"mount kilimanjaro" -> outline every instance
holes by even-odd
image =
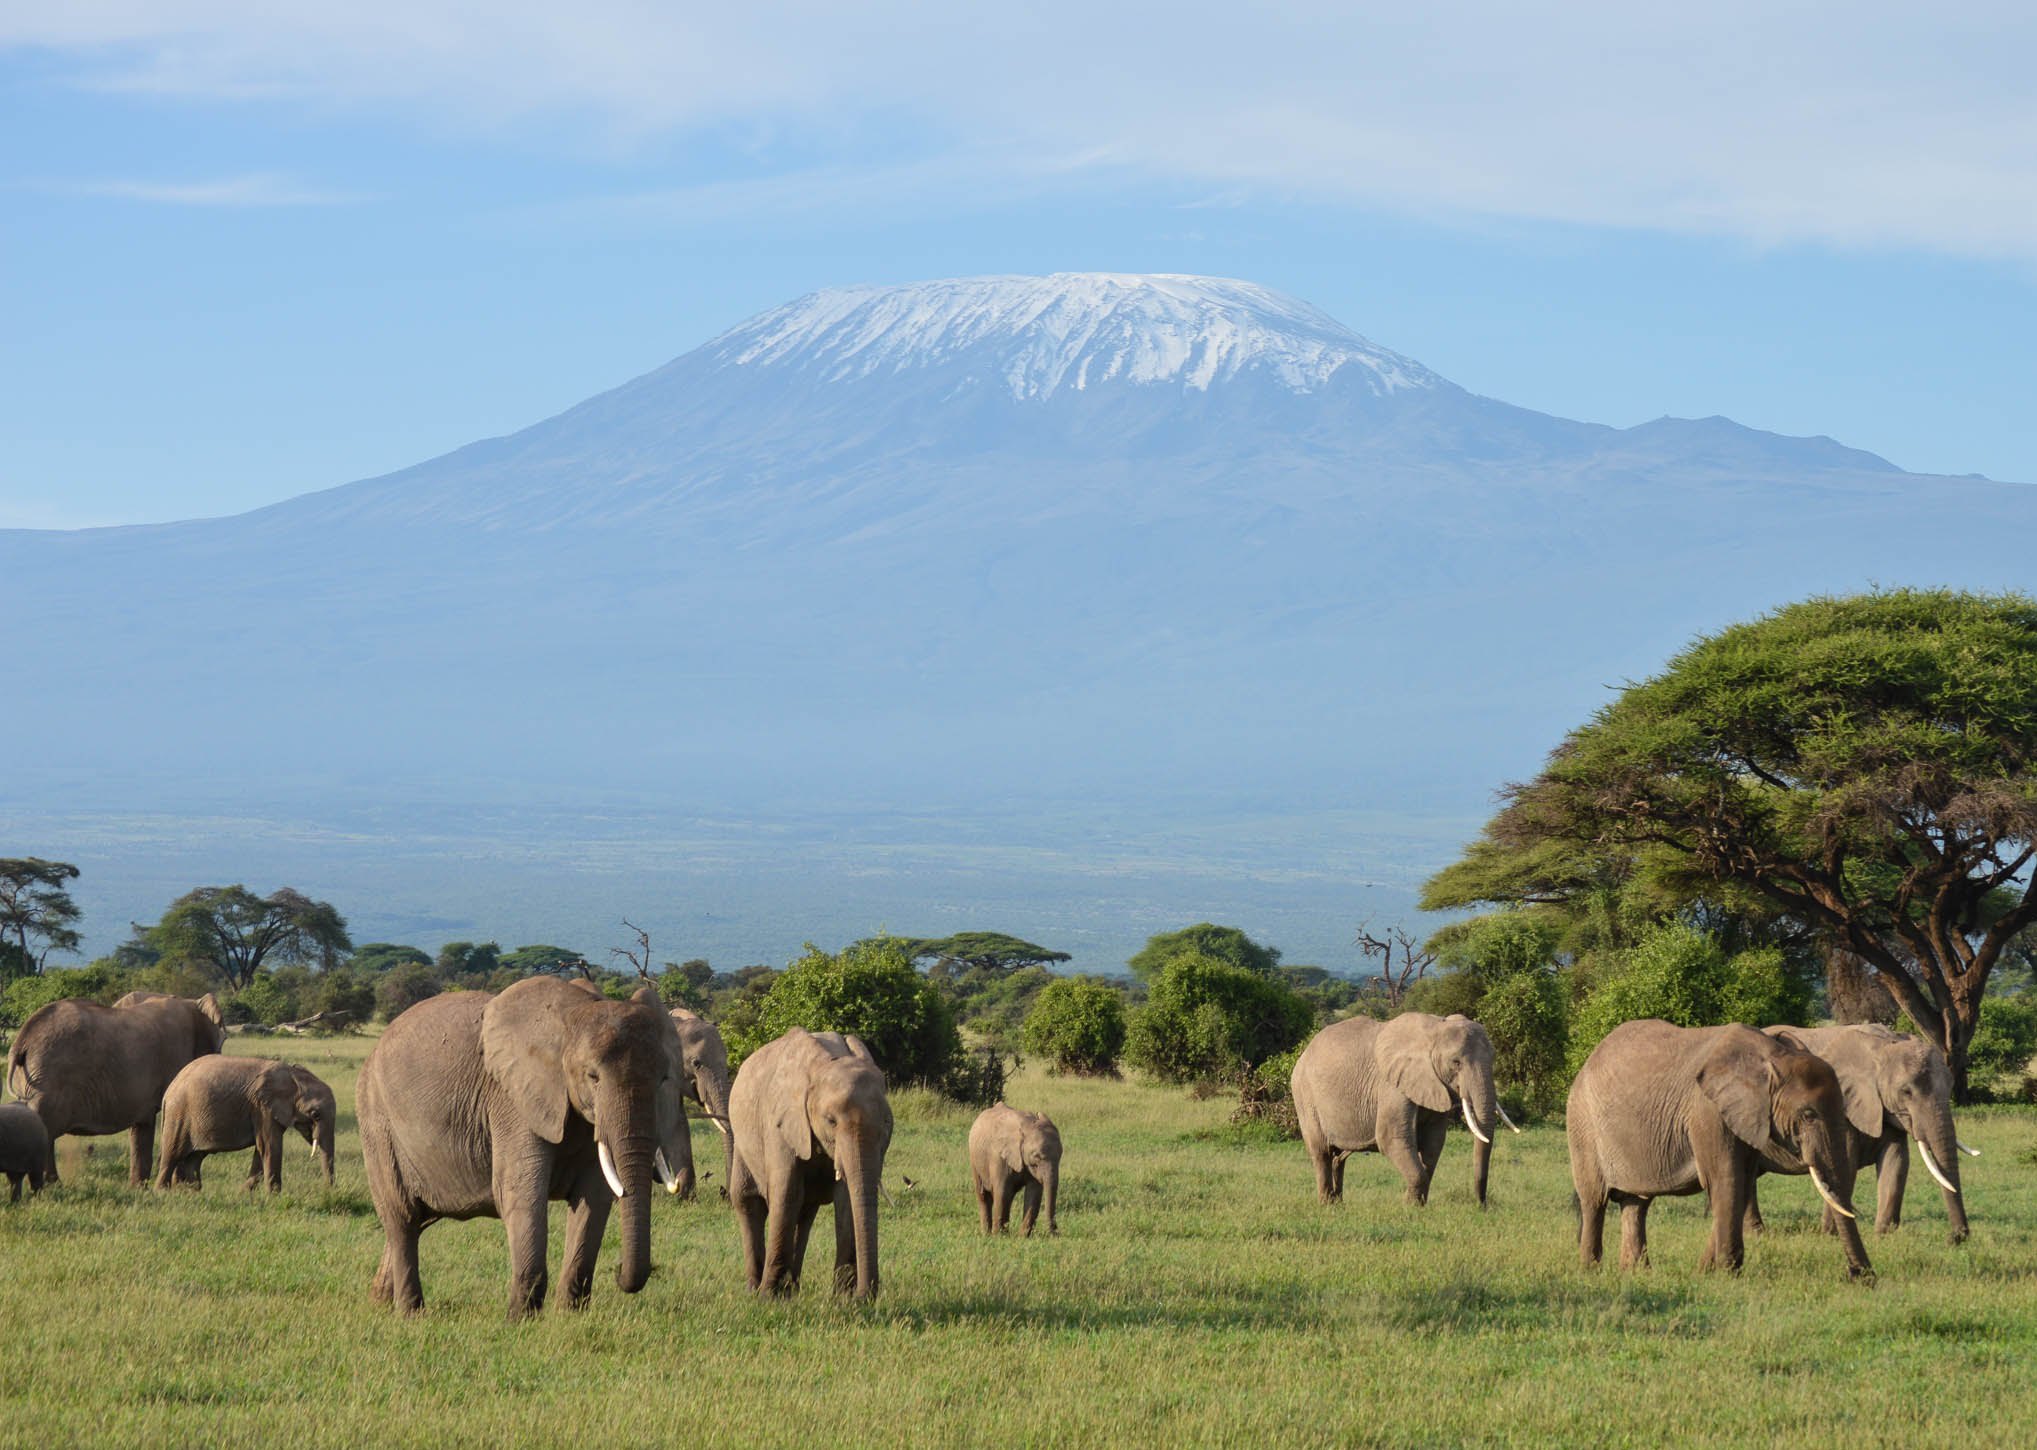
[[[1527,773],[1566,728],[1696,634],[1811,593],[1907,583],[2030,588],[2037,492],[2020,485],[1914,474],[1825,438],[1783,438],[1712,417],[1617,428],[1556,418],[1472,394],[1300,302],[1240,281],[1063,273],[823,291],[759,316],[651,373],[541,423],[400,471],[225,519],[80,532],[0,532],[0,571],[21,687],[1,726],[16,810],[78,802],[136,810],[399,810],[422,794],[473,802],[576,801],[764,813],[795,803],[944,814],[966,835],[973,812],[1078,807],[1124,822],[1192,814],[1201,825],[1333,811],[1476,823],[1497,783]]]

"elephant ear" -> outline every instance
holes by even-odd
[[[296,1108],[297,1086],[296,1079],[289,1069],[280,1065],[270,1073],[266,1074],[262,1096],[268,1114],[284,1129],[294,1127],[297,1117]]]
[[[1772,1129],[1771,1095],[1776,1075],[1770,1059],[1778,1044],[1750,1028],[1736,1029],[1711,1053],[1697,1073],[1698,1086],[1734,1136],[1759,1151],[1768,1148]]]
[[[874,1063],[874,1056],[863,1040],[858,1035],[851,1033],[843,1033],[842,1039],[852,1056]]]
[[[701,1020],[698,1014],[684,1007],[669,1008],[668,1016],[676,1022]]]
[[[1829,1035],[1820,1054],[1832,1068],[1838,1080],[1848,1121],[1857,1132],[1871,1139],[1879,1139],[1884,1131],[1885,1104],[1879,1080],[1883,1059],[1890,1056],[1888,1045],[1873,1035],[1853,1029]]]
[[[215,1026],[224,1027],[223,1013],[215,995],[208,991],[194,1003],[201,1014],[211,1021]]]
[[[586,1003],[586,996],[571,985],[549,977],[532,977],[509,987],[486,1006],[482,1016],[481,1032],[484,1068],[509,1097],[534,1133],[554,1145],[563,1139],[569,1103],[563,1058],[566,1037],[564,1015],[568,1008]]]
[[[1389,1021],[1381,1027],[1375,1042],[1375,1062],[1387,1082],[1398,1092],[1421,1107],[1434,1112],[1447,1112],[1451,1104],[1450,1090],[1432,1065],[1429,1020],[1419,1013],[1406,1013]]]
[[[633,992],[628,1000],[634,1003],[645,1004],[655,1007],[660,1006],[660,999],[654,987],[647,984],[638,988]]]
[[[774,1072],[769,1098],[775,1113],[773,1129],[798,1161],[811,1159],[815,1147],[808,1104],[814,1062],[821,1055],[818,1043],[804,1029],[792,1028],[780,1040],[784,1045]]]

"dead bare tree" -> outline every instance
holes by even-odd
[[[1435,955],[1403,927],[1396,925],[1377,934],[1369,919],[1359,926],[1354,943],[1365,957],[1379,964],[1379,968],[1368,981],[1374,982],[1390,1008],[1399,1009],[1409,987],[1423,978],[1435,962]]]
[[[624,919],[621,924],[637,938],[637,947],[611,947],[611,956],[619,956],[629,962],[636,975],[646,983],[656,987],[655,981],[648,969],[653,959],[650,935],[647,931]]]

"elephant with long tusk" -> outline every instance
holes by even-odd
[[[1796,1043],[1829,1063],[1837,1075],[1845,1105],[1851,1160],[1856,1171],[1874,1165],[1878,1181],[1876,1229],[1885,1234],[1899,1227],[1913,1139],[1919,1160],[1942,1192],[1954,1245],[1966,1240],[1969,1230],[1957,1159],[1962,1152],[1978,1156],[1955,1136],[1951,1099],[1951,1074],[1942,1053],[1927,1040],[1869,1023],[1821,1028],[1769,1027],[1768,1034]],[[1759,1206],[1751,1193],[1745,1220],[1748,1231],[1761,1231]],[[1822,1220],[1827,1231],[1837,1231],[1835,1213],[1828,1206]],[[1759,1172],[1788,1172],[1764,1163]]]
[[[1572,1083],[1566,1110],[1566,1135],[1580,1215],[1580,1259],[1587,1269],[1601,1261],[1604,1215],[1609,1201],[1622,1208],[1621,1268],[1647,1263],[1646,1216],[1653,1198],[1706,1193],[1713,1224],[1699,1267],[1738,1271],[1744,1259],[1743,1222],[1757,1171],[1806,1172],[1832,1214],[1853,1277],[1873,1272],[1848,1200],[1856,1178],[1840,1081],[1830,1065],[1795,1042],[1741,1025],[1685,1029],[1657,1019],[1644,1019],[1619,1025],[1597,1045]]]
[[[598,1250],[612,1207],[623,1205],[622,1257],[616,1280],[626,1294],[641,1290],[650,1272],[649,1199],[654,1178],[671,1190],[693,1169],[677,1033],[650,987],[623,1003],[553,977],[532,977],[496,995],[468,991],[437,996],[404,1011],[388,1027],[360,1072],[358,1102],[363,1154],[386,1245],[371,1293],[407,1313],[422,1308],[417,1246],[422,1229],[441,1218],[499,1217],[504,1225],[510,1252],[509,1317],[536,1312],[546,1299],[547,1202],[561,1199],[570,1205],[563,1271],[567,1307],[580,1307],[589,1295]]]
[[[1333,1203],[1341,1200],[1345,1159],[1353,1152],[1381,1152],[1402,1172],[1409,1203],[1424,1205],[1452,1118],[1460,1115],[1472,1138],[1472,1189],[1477,1203],[1484,1206],[1493,1133],[1504,1119],[1493,1083],[1493,1047],[1482,1026],[1466,1017],[1407,1012],[1385,1022],[1354,1016],[1317,1032],[1297,1060],[1291,1078],[1293,1099],[1304,1143],[1315,1167],[1320,1202]]]

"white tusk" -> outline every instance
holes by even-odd
[[[1973,1157],[1977,1157],[1981,1156],[1981,1150],[1971,1147],[1963,1142],[1956,1139],[1954,1140],[1959,1151]]]
[[[616,1198],[621,1199],[626,1198],[626,1191],[617,1171],[606,1143],[598,1142],[598,1158],[601,1169]]]
[[[654,1154],[654,1170],[659,1180],[667,1189],[668,1193],[677,1194],[681,1188],[676,1174],[671,1170],[663,1149],[659,1147]]]
[[[1922,1140],[1917,1139],[1916,1146],[1926,1168],[1939,1186],[1947,1192],[1956,1195],[1960,1192],[1941,1170]]]
[[[1460,1105],[1465,1123],[1472,1134],[1480,1143],[1489,1144],[1492,1140],[1479,1129],[1472,1115],[1468,1100],[1460,1099]]]
[[[1522,1132],[1506,1113],[1503,1107],[1496,1103],[1496,1107],[1500,1120],[1512,1131],[1518,1135]]]
[[[717,1129],[726,1137],[731,1136],[731,1131],[725,1119],[720,1117],[716,1117],[711,1119]]]
[[[1855,1219],[1856,1215],[1842,1204],[1825,1184],[1815,1168],[1808,1168],[1809,1175],[1819,1194],[1833,1211],[1849,1219]]]

